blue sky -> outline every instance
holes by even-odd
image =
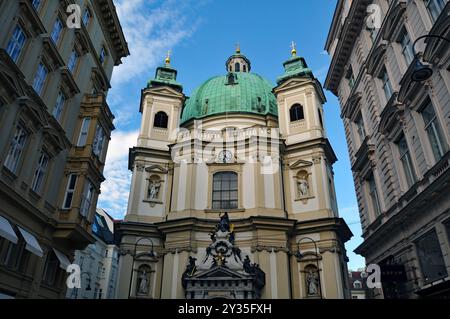
[[[210,77],[225,73],[225,60],[234,52],[236,43],[240,43],[242,52],[252,61],[252,71],[263,76],[275,85],[275,78],[283,73],[282,63],[290,57],[290,42],[296,41],[298,54],[304,57],[317,78],[323,83],[331,59],[323,49],[337,0],[280,0],[276,1],[236,0],[159,1],[147,0],[115,0],[119,15],[132,54],[114,71],[111,90],[107,100],[116,117],[115,128],[110,145],[105,170],[106,181],[102,186],[99,205],[116,218],[123,218],[126,210],[131,174],[127,169],[128,148],[135,145],[141,118],[139,112],[140,92],[150,78],[154,78],[155,68],[162,63],[168,50],[172,50],[172,64],[178,71],[178,81],[183,84],[185,94],[189,96],[194,89]],[[364,266],[363,258],[354,254],[353,250],[362,242],[360,223],[343,126],[340,117],[340,108],[336,97],[326,90],[325,120],[329,138],[339,160],[334,166],[336,189],[341,216],[346,220],[354,235],[353,239],[346,245],[350,259],[349,268],[355,269]]]

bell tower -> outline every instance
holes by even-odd
[[[175,143],[177,130],[180,124],[180,117],[185,98],[181,84],[177,82],[177,70],[171,66],[170,51],[163,65],[157,68],[155,77],[149,81],[146,87],[142,90],[140,111],[142,115],[141,127],[136,147],[130,149],[129,168],[133,173],[126,220],[138,222],[155,222],[163,220],[169,209],[170,187],[172,179],[171,159],[169,145]]]
[[[283,63],[284,69],[284,74],[277,78],[277,86],[273,89],[277,99],[279,118],[280,137],[285,140],[287,150],[284,161],[284,170],[285,180],[287,184],[285,192],[287,211],[292,218],[302,220],[334,217],[338,216],[334,187],[332,165],[337,159],[326,136],[323,117],[323,105],[326,101],[322,86],[308,67],[304,58],[297,55],[297,49],[292,42],[291,57]]]

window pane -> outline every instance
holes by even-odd
[[[16,128],[16,132],[10,144],[10,148],[4,165],[11,171],[15,173],[19,164],[24,147],[26,142],[27,134],[22,124],[18,124]]]
[[[24,33],[21,27],[17,25],[10,40],[7,47],[7,52],[15,63],[18,59],[20,55],[20,53],[24,45],[26,38]]]
[[[51,37],[55,44],[56,43],[57,43],[60,37],[61,32],[63,28],[63,25],[60,19],[58,17],[54,24],[53,29],[51,36]]]
[[[427,106],[421,111],[425,127],[429,140],[435,160],[436,161],[440,160],[444,154],[447,148],[438,120],[431,101],[427,101]]]
[[[48,73],[48,71],[45,65],[41,62],[38,67],[34,80],[33,85],[34,90],[40,95],[42,92],[43,87]]]
[[[63,93],[61,92],[60,92],[57,98],[57,99],[53,113],[53,115],[58,121],[59,122],[61,121],[61,117],[65,102],[66,99]]]
[[[237,174],[233,172],[221,172],[215,174],[213,178],[213,199],[212,208],[217,209],[230,209],[238,207],[237,201],[238,197],[237,188]]]

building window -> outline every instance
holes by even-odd
[[[377,217],[381,214],[380,201],[375,181],[373,174],[367,180],[367,181],[369,188],[369,194],[371,202],[375,217]]]
[[[162,111],[160,111],[155,115],[154,122],[154,127],[161,128],[167,128],[168,126],[168,117],[166,113]]]
[[[93,154],[100,158],[102,157],[102,152],[104,147],[105,141],[105,136],[106,138],[104,131],[101,126],[102,125],[97,125],[95,136],[93,144]]]
[[[87,26],[89,23],[91,18],[91,14],[89,9],[87,8],[85,8],[82,19],[84,26]]]
[[[51,286],[55,285],[58,273],[59,267],[59,262],[54,252],[53,251],[49,251],[46,259],[43,277],[43,282],[48,285]]]
[[[44,87],[45,81],[48,74],[48,70],[46,66],[45,66],[43,62],[40,62],[33,82],[33,87],[37,94],[40,95],[41,95],[43,87]]]
[[[243,72],[247,72],[247,70],[246,65],[243,65]]]
[[[80,210],[80,214],[85,217],[87,217],[90,211],[92,204],[93,196],[94,192],[94,188],[92,184],[89,180],[87,180],[84,187],[81,201]]]
[[[416,179],[416,175],[415,175],[413,166],[409,150],[406,139],[404,135],[403,134],[397,142],[397,144],[400,156],[400,160],[402,164],[403,170],[406,178],[407,186],[410,187],[415,183]]]
[[[447,276],[447,272],[439,242],[436,231],[434,230],[428,233],[418,240],[416,244],[418,256],[419,260],[424,281],[427,282],[436,280],[441,278]]]
[[[89,117],[85,117],[82,122],[80,133],[77,145],[78,147],[82,147],[86,145],[89,129],[91,118]]]
[[[445,1],[443,0],[424,0],[425,2],[425,4],[430,16],[433,23],[436,21],[443,9],[445,5]]]
[[[447,148],[444,139],[441,128],[438,121],[433,105],[429,99],[428,99],[424,107],[421,112],[424,121],[425,129],[427,133],[429,141],[431,146],[435,161],[439,161],[443,156]]]
[[[43,184],[47,170],[49,162],[49,156],[43,151],[42,151],[39,157],[38,164],[33,179],[31,188],[34,192],[39,193]]]
[[[41,3],[41,0],[32,0],[32,5],[36,11],[37,10],[38,10]]]
[[[51,37],[54,43],[57,44],[60,38],[63,28],[63,24],[60,18],[57,18],[54,24],[52,34],[51,32]]]
[[[17,25],[10,40],[9,41],[7,48],[7,52],[14,62],[18,62],[17,61],[24,46],[26,39],[25,33],[24,32],[22,28],[18,25]]]
[[[400,42],[402,49],[402,53],[405,59],[407,65],[410,65],[414,58],[415,57],[414,50],[410,37],[406,30],[403,30],[402,36],[401,37]]]
[[[26,244],[24,240],[20,238],[17,244],[15,244],[6,239],[0,238],[0,264],[12,270],[16,270],[22,273],[26,272],[30,255],[30,254],[25,248]]]
[[[304,113],[303,106],[299,104],[294,104],[290,109],[290,121],[292,122],[302,120],[304,120]]]
[[[79,55],[75,49],[73,49],[70,56],[68,64],[68,68],[71,73],[74,73],[74,71],[76,67]]]
[[[384,70],[380,78],[381,78],[382,82],[382,86],[387,102],[390,99],[393,93],[393,91],[390,80],[388,74],[386,70]]]
[[[346,76],[350,90],[354,87],[355,83],[354,73],[353,72],[352,67],[349,67],[349,68],[347,72]]]
[[[355,123],[356,127],[357,134],[360,141],[360,145],[365,140],[366,136],[366,135],[363,118],[361,112],[357,117],[354,123]]]
[[[100,52],[99,59],[101,64],[104,64],[105,61],[107,56],[107,52],[105,48],[103,47],[102,47]]]
[[[57,98],[55,106],[53,111],[53,115],[57,121],[61,123],[62,114],[66,100],[66,98],[63,92],[60,91]]]
[[[8,154],[6,158],[4,166],[8,168],[11,172],[16,173],[25,145],[27,138],[28,134],[25,129],[23,125],[20,123],[16,126],[16,130],[13,138],[11,142]]]
[[[235,72],[240,72],[240,64],[239,63],[235,63]]]
[[[213,175],[213,184],[212,209],[238,209],[238,177],[237,173],[233,172],[220,172]]]
[[[63,205],[63,209],[70,209],[72,205],[73,196],[75,191],[76,183],[77,179],[77,175],[73,174],[70,174],[68,178],[68,182],[65,194]]]

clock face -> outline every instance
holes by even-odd
[[[218,157],[218,161],[224,163],[228,163],[232,162],[233,158],[233,156],[231,152],[227,150],[225,150],[220,152]]]

